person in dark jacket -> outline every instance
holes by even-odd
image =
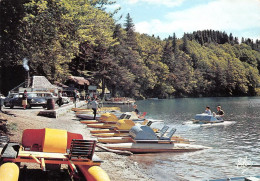
[[[74,101],[75,104],[77,101],[77,90],[75,89],[73,93]]]
[[[221,106],[217,106],[217,110],[216,115],[223,117],[224,116],[224,112],[221,108]]]
[[[3,99],[1,93],[0,95],[0,112],[2,112],[2,107],[4,104],[4,97]]]
[[[27,90],[24,90],[23,96],[22,99],[22,105],[25,110],[27,106],[27,99],[28,95],[27,94]]]
[[[133,105],[134,111],[135,112],[138,117],[140,113],[138,109],[137,110],[137,105],[135,105],[137,104]]]

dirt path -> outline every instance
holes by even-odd
[[[11,129],[10,136],[10,141],[17,142],[21,143],[22,134],[23,130],[32,128],[36,129],[49,128],[64,129],[70,132],[79,133],[83,135],[84,139],[90,138],[91,137],[89,129],[77,119],[72,111],[61,117],[57,118],[49,118],[38,116],[37,115],[41,108],[33,108],[28,110],[24,110],[20,108],[14,109],[10,109],[6,108],[8,109],[3,109],[7,114],[0,113],[0,120],[7,120],[7,126]],[[143,180],[141,181],[149,180],[153,180],[149,176],[145,174],[145,170],[140,169],[129,157],[107,152],[98,152],[97,150],[96,154],[104,161],[101,166],[108,174],[111,180],[118,181],[123,181],[136,180],[134,181]]]

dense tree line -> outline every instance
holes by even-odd
[[[254,41],[247,38],[242,38],[241,42],[231,34],[227,35],[224,31],[207,30],[184,34],[179,40],[174,33],[166,39],[162,40],[157,37],[137,33],[130,14],[126,15],[124,25],[117,24],[113,17],[114,12],[110,13],[106,12],[106,7],[114,3],[108,0],[32,0],[1,0],[0,5],[0,19],[0,44],[1,48],[0,63],[0,91],[5,93],[9,90],[23,81],[24,70],[22,66],[22,60],[26,57],[29,61],[30,75],[44,75],[50,80],[64,82],[69,75],[83,76],[89,79],[93,85],[100,85],[104,92],[106,87],[112,92],[113,96],[127,96],[140,98],[153,97],[161,98],[191,96],[228,96],[255,95],[259,93],[258,87],[260,80],[259,72],[260,64],[259,40]]]

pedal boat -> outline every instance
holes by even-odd
[[[124,137],[98,137],[98,142],[103,143],[132,143],[136,141],[130,136],[130,133],[129,133],[129,135]],[[173,136],[175,135],[171,136],[171,141],[175,142],[176,143],[184,143],[189,144],[191,141],[187,139],[183,138],[179,136]],[[160,139],[165,135],[169,128],[169,126],[165,125],[159,132],[157,129],[156,134],[157,138]],[[141,125],[141,129],[146,130],[143,125],[142,127]],[[155,132],[155,131],[152,127],[153,132]],[[136,128],[131,128],[131,129],[135,129]],[[129,130],[129,132],[132,131],[131,130]],[[142,134],[144,133],[140,133],[138,134]],[[146,136],[141,136],[144,137]],[[145,126],[147,126],[146,124]]]
[[[115,124],[105,124],[104,122],[104,125],[108,125],[109,127],[109,129],[104,129],[104,132],[101,131],[103,130],[91,130],[92,136],[101,137],[122,136],[128,136],[131,128],[136,125],[146,125],[148,124],[150,127],[151,123],[151,122],[147,120],[143,121],[141,124],[139,123],[135,123],[134,121],[126,119],[121,119]],[[91,124],[87,127],[96,128],[94,124]],[[94,125],[94,127],[92,126]]]
[[[142,116],[139,117],[135,114],[137,113],[131,112],[124,112],[126,113],[121,114],[123,113],[118,114],[112,113],[105,113],[101,115],[101,117],[95,120],[90,120],[92,121],[86,120],[81,121],[81,123],[88,124],[99,123],[112,122],[110,123],[116,122],[121,119],[128,119],[132,120],[136,122],[141,122],[145,120],[144,118],[146,114],[146,112],[144,112]]]
[[[47,171],[50,167],[47,165],[55,165],[59,168],[61,164],[67,164],[69,168],[68,170],[70,173],[71,177],[77,179],[83,176],[84,180],[99,181],[110,181],[109,177],[105,171],[99,167],[102,161],[94,154],[96,144],[96,140],[83,140],[83,136],[81,134],[71,133],[64,130],[52,129],[46,128],[44,129],[28,129],[24,130],[22,138],[22,146],[18,143],[12,143],[8,142],[4,144],[1,154],[0,179],[2,181],[9,181],[18,180],[19,176],[19,163],[37,163],[43,171]]]
[[[84,120],[94,120],[94,115],[93,113],[85,113],[83,114],[76,114],[76,117]],[[101,115],[100,114],[96,114],[96,118],[95,119],[98,120],[100,119]]]
[[[90,127],[99,128],[103,128],[101,129],[108,128],[110,127],[104,124],[116,124],[119,121],[117,120],[126,119],[133,120],[135,122],[142,122],[146,120],[144,118],[146,114],[145,112],[142,117],[139,118],[134,112],[127,112],[125,113],[124,113],[119,116],[112,113],[106,113],[102,114],[99,120],[87,120],[81,121],[81,123],[88,124],[95,124],[94,126],[90,126]],[[113,126],[115,125],[111,125]]]
[[[189,152],[201,150],[210,148],[205,146],[189,144],[181,143],[175,143],[171,140],[174,133],[175,133],[176,129],[172,128],[167,134],[166,136],[163,135],[162,137],[158,138],[157,136],[150,127],[146,126],[134,126],[130,131],[130,135],[134,142],[126,143],[104,144],[104,146],[110,149],[126,151],[129,151],[133,153],[152,153],[173,152]]]
[[[128,133],[131,128],[136,124],[134,121],[126,119],[122,119],[115,122],[117,123],[113,125],[112,124],[110,128],[106,129],[100,129],[90,130],[90,133],[94,134],[105,133],[117,133],[115,132],[122,133]],[[148,125],[148,121],[145,121],[141,124],[145,125],[147,123]],[[151,124],[150,121],[149,124]]]
[[[89,124],[104,123],[113,123],[118,121],[118,118],[115,114],[111,113],[106,113],[102,114],[100,118],[98,119],[100,120],[85,120],[79,121],[84,124]]]
[[[118,107],[102,107],[98,109],[101,111],[118,111],[122,110]],[[72,108],[72,111],[77,112],[85,112],[83,111],[87,112],[91,112],[94,110],[90,109],[78,108]]]

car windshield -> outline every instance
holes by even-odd
[[[28,97],[37,97],[37,94],[35,93],[30,93],[29,92]]]

